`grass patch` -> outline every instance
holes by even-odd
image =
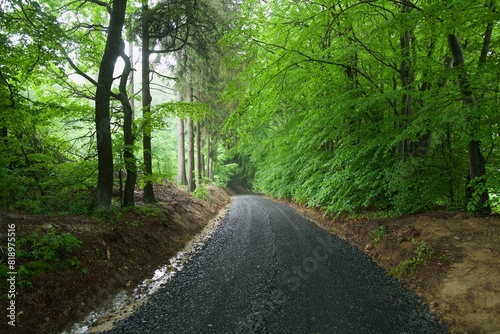
[[[416,239],[412,239],[413,244],[417,245],[415,252],[416,256],[402,261],[395,267],[390,271],[390,275],[397,277],[401,277],[416,271],[419,265],[426,262],[430,259],[435,255],[435,250],[424,241],[417,241]]]

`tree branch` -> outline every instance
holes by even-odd
[[[162,78],[170,80],[179,81],[179,78],[177,77],[173,77],[162,74],[154,70],[151,70],[152,73],[157,75]]]
[[[76,72],[78,74],[86,79],[95,86],[97,86],[97,81],[96,81],[85,73],[79,68],[76,65],[69,56],[66,56],[66,59],[70,65]]]

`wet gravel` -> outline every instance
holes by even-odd
[[[337,236],[326,233],[287,206],[258,196],[247,195],[235,197],[223,222],[213,236],[183,270],[133,315],[117,324],[116,328],[108,333],[280,333],[361,333],[449,333],[421,304],[421,299],[394,279],[386,276],[384,271],[373,263],[370,258]]]

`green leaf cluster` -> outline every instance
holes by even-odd
[[[47,233],[43,233],[39,230],[29,235],[28,237],[19,239],[18,245],[20,250],[19,257],[28,257],[37,260],[42,260],[52,264],[58,264],[76,249],[81,247],[81,241],[72,234],[70,233],[58,234],[55,228],[53,228]],[[27,247],[28,251],[23,249]]]
[[[162,103],[155,105],[153,109],[153,113],[163,116],[163,117],[175,115],[176,116],[183,119],[190,117],[194,121],[199,121],[204,119],[208,115],[210,115],[210,111],[209,106],[203,103],[190,102],[174,101],[167,101],[169,102]]]

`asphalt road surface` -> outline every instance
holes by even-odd
[[[421,304],[421,299],[405,288],[394,279],[388,276],[365,255],[343,240],[320,229],[289,207],[258,196],[245,195],[235,197],[223,222],[201,251],[161,290],[133,315],[119,323],[117,327],[108,333],[265,333],[340,333],[344,334],[365,333],[449,333]]]

